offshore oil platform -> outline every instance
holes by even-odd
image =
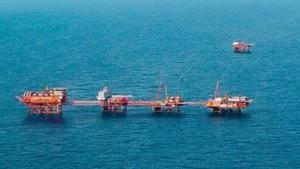
[[[233,51],[236,53],[248,53],[252,52],[250,50],[250,48],[254,46],[254,44],[251,44],[243,42],[238,41],[234,41],[232,44]]]
[[[45,90],[37,91],[25,91],[22,97],[16,95],[16,98],[28,108],[30,114],[41,115],[62,115],[62,106],[68,105],[75,106],[97,106],[102,107],[102,113],[126,113],[128,105],[129,106],[148,107],[152,108],[152,113],[180,113],[180,107],[185,106],[203,106],[209,108],[214,113],[234,112],[241,112],[241,110],[249,106],[252,101],[245,96],[233,96],[233,97],[226,95],[222,97],[219,97],[219,82],[217,81],[214,97],[206,101],[201,101],[191,102],[183,100],[180,96],[169,96],[167,86],[165,86],[165,96],[161,100],[162,82],[160,82],[157,92],[156,98],[152,101],[132,100],[131,101],[132,95],[113,95],[109,88],[105,87],[97,93],[96,100],[84,101],[76,100],[72,101],[68,100],[67,95],[67,90],[64,88],[50,88],[46,87]]]

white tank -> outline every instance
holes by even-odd
[[[244,96],[236,96],[228,98],[229,101],[236,102],[240,102],[247,101],[247,98]]]
[[[105,86],[100,92],[99,90],[97,97],[96,95],[97,99],[97,100],[104,101],[105,100],[109,100],[107,99],[111,97],[111,92],[108,88],[108,87]]]
[[[224,99],[220,97],[216,97],[218,98],[214,98],[214,101],[219,101],[220,102]]]

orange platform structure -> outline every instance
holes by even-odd
[[[237,53],[249,53],[250,51],[250,49],[253,45],[254,47],[254,44],[250,44],[242,42],[236,41],[232,43],[232,47],[234,52]]]
[[[48,87],[46,87],[46,89],[42,91],[28,91],[24,92],[23,97],[16,96],[17,99],[26,106],[28,107],[31,114],[49,114],[47,115],[54,114],[61,114],[62,112],[61,108],[63,104],[67,101],[66,89],[62,88],[58,88],[48,89]]]
[[[223,97],[219,97],[218,94],[219,83],[217,82],[215,94],[214,98],[208,100],[203,102],[201,101],[187,101],[183,100],[180,96],[169,96],[167,86],[165,88],[165,95],[163,99],[159,98],[161,97],[162,84],[159,85],[156,98],[150,101],[144,100],[131,100],[132,96],[130,95],[113,95],[109,88],[105,87],[97,93],[96,100],[75,100],[71,101],[67,100],[67,92],[65,88],[55,88],[49,89],[47,86],[45,90],[39,91],[25,91],[22,97],[16,96],[17,99],[27,107],[28,107],[30,114],[47,115],[62,115],[62,106],[66,105],[75,106],[97,106],[101,107],[103,113],[127,113],[127,106],[144,107],[150,107],[154,113],[180,113],[180,107],[185,106],[204,106],[213,110],[211,111],[221,113],[225,111],[230,111],[236,110],[239,112],[244,108],[248,107],[252,100],[251,100],[244,96],[238,96],[230,97],[226,95]]]
[[[219,83],[217,80],[216,86],[215,93],[213,98],[208,100],[204,102],[204,106],[211,109],[213,113],[222,113],[226,111],[229,112],[236,111],[241,112],[241,110],[249,106],[250,104],[253,100],[251,99],[249,99],[245,96],[232,96],[224,95],[223,97],[219,97]]]

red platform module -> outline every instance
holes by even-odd
[[[96,95],[97,100],[79,100],[67,101],[67,93],[66,89],[62,88],[56,88],[48,89],[48,87],[42,91],[26,91],[22,97],[16,96],[17,99],[27,107],[29,108],[30,114],[47,115],[62,115],[62,105],[81,106],[97,106],[102,107],[102,113],[127,113],[127,106],[150,107],[154,113],[180,113],[180,108],[183,106],[204,106],[210,108],[213,112],[217,112],[221,113],[225,111],[231,111],[236,110],[240,112],[242,109],[247,107],[253,101],[244,96],[237,96],[231,97],[226,95],[223,97],[218,97],[218,81],[217,84],[214,98],[204,102],[198,101],[184,101],[181,97],[177,96],[168,96],[168,91],[166,86],[165,91],[165,96],[162,100],[160,97],[162,86],[162,84],[159,85],[157,93],[156,99],[151,101],[141,100],[128,100],[133,96],[129,95],[112,95],[111,91],[106,87],[99,91],[97,97]]]
[[[253,100],[249,99],[245,96],[230,96],[226,95],[222,97],[219,97],[219,82],[217,81],[215,92],[215,94],[213,98],[208,100],[205,103],[204,101],[204,106],[211,109],[213,113],[221,113],[226,111],[230,112],[235,111],[241,112],[242,109],[248,107]]]
[[[240,42],[236,41],[232,43],[232,47],[234,51],[234,52],[239,53],[249,53],[250,51],[250,49],[253,45],[254,47],[254,44],[250,44],[242,42]]]
[[[64,102],[66,102],[67,97],[66,94],[66,89],[62,88],[58,88],[48,89],[48,87],[46,87],[46,89],[42,91],[28,91],[24,92],[23,97],[21,97],[17,96],[16,98],[27,107],[28,107],[31,114],[45,114],[49,115],[54,114],[62,114],[61,107]]]

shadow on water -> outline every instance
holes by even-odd
[[[151,117],[160,118],[166,118],[164,117],[169,118],[182,118],[183,116],[183,114],[179,113],[171,113],[167,112],[169,113],[151,113]]]
[[[24,120],[24,124],[40,124],[44,123],[45,124],[49,124],[62,125],[66,123],[66,119],[64,119],[62,115],[27,115]]]
[[[249,55],[253,53],[252,51],[247,51],[249,52],[234,52],[234,54],[239,55]]]
[[[211,113],[209,114],[209,118],[214,119],[222,118],[233,119],[246,119],[250,118],[250,115],[246,113],[241,113],[235,112],[229,113],[231,112],[224,112],[220,114],[218,113]]]
[[[101,113],[101,118],[104,119],[110,119],[119,118],[123,118],[127,117],[127,113]]]

